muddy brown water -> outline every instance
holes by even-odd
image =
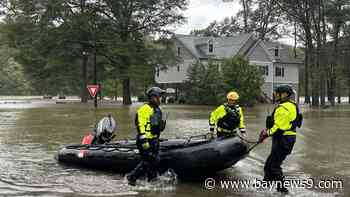
[[[142,103],[137,103],[130,106],[123,106],[119,104],[105,104],[96,111],[91,104],[86,105],[77,103],[71,104],[57,104],[53,102],[33,101],[21,103],[0,103],[0,196],[52,196],[56,197],[85,196],[170,196],[174,197],[183,196],[282,196],[278,193],[265,189],[257,188],[257,181],[262,180],[264,163],[269,153],[271,144],[270,140],[256,147],[247,158],[243,159],[234,166],[212,177],[216,181],[215,188],[210,190],[205,187],[204,181],[194,182],[189,182],[178,180],[177,184],[169,185],[149,185],[145,183],[137,187],[131,187],[127,185],[124,176],[112,173],[59,165],[53,157],[63,145],[79,143],[84,135],[90,131],[96,122],[105,115],[110,114],[118,120],[118,139],[132,138],[136,134],[133,124],[135,111]],[[350,106],[345,105],[334,108],[320,109],[313,109],[303,106],[305,120],[303,128],[298,131],[297,141],[292,154],[288,157],[283,166],[286,175],[305,181],[309,185],[311,177],[313,182],[313,188],[300,186],[291,189],[291,196],[350,196],[349,184],[350,180]],[[208,116],[214,106],[163,105],[163,110],[169,112],[167,128],[163,134],[163,138],[172,138],[203,134],[208,131]],[[250,140],[256,140],[258,132],[264,125],[264,120],[267,113],[272,111],[273,105],[261,105],[245,109],[246,123]],[[244,186],[221,188],[223,181],[249,181],[250,186],[242,188]],[[317,186],[330,188],[316,188]]]

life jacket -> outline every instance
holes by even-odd
[[[89,134],[85,136],[84,137],[82,141],[82,144],[85,145],[91,145],[92,144],[95,137],[94,135],[90,134]]]
[[[226,113],[226,115],[220,119],[218,121],[217,126],[224,129],[228,130],[232,130],[231,131],[239,127],[240,121],[240,109],[238,105],[236,105],[233,107],[227,106],[229,105],[225,103],[224,106]]]
[[[303,116],[299,109],[299,108],[296,103],[288,101],[283,101],[285,102],[289,102],[294,104],[296,108],[296,118],[289,123],[292,125],[290,129],[288,129],[296,132],[296,128],[300,128],[302,125],[303,120]],[[274,117],[275,111],[276,111],[278,107],[282,107],[286,109],[287,111],[289,110],[282,105],[278,105],[280,106],[276,107],[271,115],[267,116],[266,121],[266,127],[267,129],[271,129],[273,127],[275,120],[274,122]],[[284,130],[278,129],[280,130],[284,132]]]
[[[165,121],[162,120],[162,112],[159,107],[156,107],[152,109],[154,109],[154,113],[153,114],[150,118],[151,130],[152,134],[156,135],[160,135],[161,132],[164,131],[165,127]]]
[[[153,108],[153,113],[150,117],[148,122],[146,123],[149,124],[150,124],[150,131],[146,131],[149,132],[150,132],[154,135],[158,135],[159,136],[162,131],[164,131],[166,123],[166,122],[162,120],[162,113],[161,109],[157,106],[158,107],[155,107],[149,104],[146,104]],[[139,124],[138,114],[136,112],[135,123],[135,124],[137,128],[138,133],[140,133]]]

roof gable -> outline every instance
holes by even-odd
[[[272,62],[273,60],[273,59],[270,54],[266,49],[262,42],[260,41],[258,41],[250,50],[247,55],[247,58],[252,61],[257,61]]]
[[[212,57],[220,59],[233,57],[239,53],[241,49],[250,37],[254,36],[251,34],[240,34],[236,36],[230,37],[202,37],[187,35],[178,35],[178,34],[174,37],[179,41],[198,59],[203,58],[207,58]],[[208,41],[212,39],[213,43],[214,49],[212,53],[208,54]]]

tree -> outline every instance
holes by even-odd
[[[335,97],[337,77],[336,71],[340,69],[338,65],[340,52],[339,47],[339,40],[341,29],[346,23],[349,18],[348,18],[350,10],[350,2],[346,0],[330,0],[326,2],[325,13],[328,21],[331,25],[330,31],[330,35],[333,39],[332,44],[333,42],[333,51],[330,62],[329,67],[327,70],[329,74],[328,79],[329,79],[327,84],[328,86],[328,99],[334,107],[335,103]]]
[[[233,36],[239,33],[255,33],[261,39],[276,39],[280,37],[280,32],[279,28],[283,22],[282,14],[276,3],[272,0],[250,1],[242,0],[243,10],[239,11],[236,15],[232,17],[228,17],[221,21],[214,21],[207,27],[201,30],[194,30],[190,33],[193,35],[206,36]],[[252,8],[257,7],[254,9]]]
[[[27,0],[23,1],[11,0],[6,6],[6,15],[4,33],[5,33],[10,46],[19,50],[14,59],[24,67],[24,72],[37,94],[47,94],[60,93],[67,94],[76,93],[81,80],[77,80],[77,76],[80,70],[76,65],[82,54],[78,44],[70,41],[79,36],[72,34],[71,25],[66,25],[63,20],[57,20],[56,15],[63,13],[57,1],[42,1],[40,2]],[[65,17],[60,15],[61,19]]]
[[[143,35],[151,33],[160,33],[167,32],[167,29],[170,25],[182,23],[185,19],[179,11],[185,9],[187,4],[187,0],[127,0],[123,1],[103,0],[99,9],[98,8],[98,13],[109,20],[112,29],[116,34],[120,40],[121,45],[119,54],[121,75],[123,79],[123,104],[131,104],[130,89],[130,72],[132,64],[132,59],[136,56],[130,52],[129,43],[137,39],[141,32]]]
[[[24,75],[22,65],[21,65],[14,61],[13,57],[16,52],[16,50],[12,48],[9,47],[6,43],[6,41],[0,33],[0,44],[1,42],[0,49],[0,95],[24,95],[29,93],[30,89],[29,84]],[[3,25],[0,26],[3,27]]]
[[[271,39],[275,40],[281,37],[281,33],[279,29],[281,25],[283,25],[284,21],[285,21],[282,13],[277,4],[274,1],[276,0],[261,0],[256,3],[257,8],[252,12],[250,16],[251,25],[251,31],[256,32],[259,38],[262,39]]]
[[[312,22],[311,13],[314,8],[313,6],[313,2],[308,0],[283,0],[281,1],[275,1],[279,7],[288,17],[291,21],[295,21],[299,27],[301,27],[303,35],[301,37],[304,43],[305,47],[305,52],[304,65],[305,69],[304,76],[305,103],[310,103],[309,84],[310,73],[314,70],[311,68],[315,65],[314,60],[314,50],[312,30]],[[312,100],[316,103],[316,98]]]
[[[233,89],[239,93],[240,97],[240,102],[250,105],[255,104],[256,100],[261,94],[261,87],[264,81],[262,74],[258,67],[253,65],[250,65],[248,61],[243,58],[238,56],[231,59],[228,59],[223,62],[222,67],[223,76],[225,84],[225,93]]]
[[[209,24],[206,28],[198,30],[192,30],[190,34],[192,35],[201,36],[212,36],[214,37],[225,36],[227,37],[235,35],[235,34],[244,32],[244,29],[239,22],[238,22],[236,17],[228,17],[223,20],[224,21],[217,22],[219,21],[214,21]]]
[[[220,103],[220,102],[224,101],[224,96],[223,87],[224,87],[222,75],[219,71],[219,64],[212,61],[209,61],[207,65],[202,64],[198,62],[191,67],[188,72],[189,74],[189,79],[186,83],[188,84],[185,86],[189,88],[185,90],[186,98],[186,102],[193,104],[211,104],[211,105]]]
[[[249,105],[253,105],[261,93],[261,87],[263,83],[262,75],[259,69],[253,65],[249,65],[248,61],[240,57],[236,57],[224,60],[219,62],[217,61],[209,60],[208,64],[195,63],[189,70],[189,79],[186,83],[188,88],[185,90],[187,102],[194,104],[218,104],[223,102],[226,100],[225,96],[227,92],[234,90],[238,92],[240,96],[240,102]]]
[[[122,1],[102,0],[98,1],[74,0],[58,0],[52,1],[46,0],[39,2],[31,0],[12,0],[7,2],[1,2],[1,6],[5,8],[7,22],[10,30],[7,35],[16,49],[21,51],[15,60],[23,63],[26,72],[30,77],[34,87],[41,91],[45,91],[48,87],[39,87],[44,84],[51,84],[52,79],[66,79],[70,76],[82,76],[78,81],[81,88],[82,101],[87,101],[86,84],[90,79],[91,68],[96,61],[101,72],[107,76],[123,80],[124,104],[130,104],[130,78],[135,77],[135,70],[154,69],[154,55],[149,55],[152,50],[146,43],[149,35],[166,32],[170,25],[183,22],[184,18],[179,11],[186,8],[186,0],[177,1],[171,0],[141,1]],[[48,83],[34,83],[40,79]],[[68,69],[73,71],[66,75]],[[80,68],[76,64],[83,64]],[[114,75],[105,72],[117,73]]]
[[[243,8],[237,15],[237,18],[242,18],[243,20],[243,31],[246,33],[252,32],[250,30],[249,23],[250,15],[252,11],[252,8],[253,0],[239,0],[242,5],[242,9]],[[223,0],[225,2],[229,2],[224,0]],[[232,1],[234,0],[230,0]]]

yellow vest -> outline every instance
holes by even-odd
[[[296,104],[291,101],[287,101],[280,104],[276,107],[274,111],[273,116],[274,123],[272,127],[268,132],[269,136],[272,135],[278,131],[278,130],[282,130],[284,135],[288,136],[289,135],[296,135],[295,131],[290,128],[292,128],[292,124],[291,122],[295,120],[297,116],[297,113]]]
[[[136,123],[137,129],[139,134],[145,134],[147,139],[151,139],[157,137],[151,133],[151,124],[150,119],[154,112],[154,109],[148,104],[144,104],[144,105],[140,107],[137,111]]]

